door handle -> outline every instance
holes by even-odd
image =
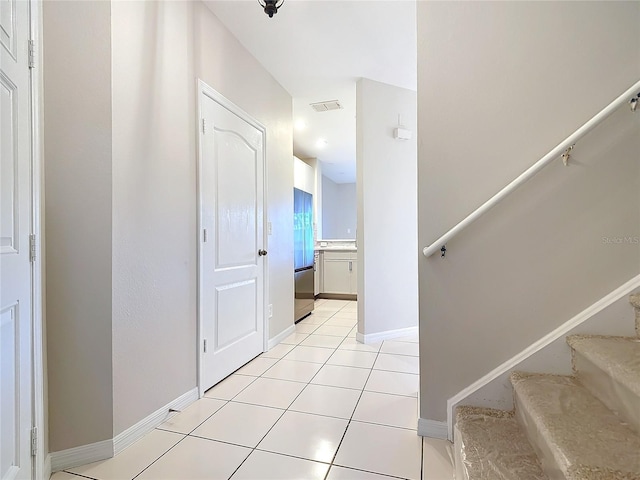
[[[262,249],[258,250],[258,255],[261,256],[266,256],[268,252],[266,250]]]

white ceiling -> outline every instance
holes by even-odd
[[[294,124],[301,120],[307,125],[302,131],[294,127],[294,153],[301,158],[317,158],[322,162],[324,174],[339,183],[355,182],[356,126],[355,120],[356,112],[355,82],[362,77],[416,91],[416,0],[287,0],[275,16],[271,19],[263,12],[257,0],[205,0],[206,4],[232,33],[293,97]],[[339,100],[344,109],[318,113],[314,112],[308,104],[326,100]],[[324,147],[316,146],[320,138],[327,140]]]

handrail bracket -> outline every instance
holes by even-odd
[[[575,146],[575,144],[574,144],[570,146],[569,146],[562,155],[561,157],[565,166],[569,166],[569,161],[571,157],[571,153]]]

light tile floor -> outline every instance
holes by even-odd
[[[449,442],[418,437],[417,431],[418,351],[417,338],[403,338],[372,345],[363,345],[355,341],[357,302],[331,300],[318,300],[313,314],[296,325],[296,332],[268,352],[261,355],[207,392],[205,396],[111,459],[53,474],[52,480],[80,480],[84,478],[100,480],[226,479],[239,480],[385,480],[393,479],[428,480],[452,480],[453,474],[451,447]]]

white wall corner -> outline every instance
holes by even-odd
[[[422,418],[419,418],[417,432],[419,436],[434,438],[439,439],[448,439],[448,427],[447,422],[436,421]]]
[[[114,437],[113,442],[113,453],[117,454],[165,421],[169,414],[169,409],[181,411],[199,398],[197,386],[146,417],[140,421]]]
[[[102,441],[65,450],[51,453],[51,471],[54,473],[66,469],[90,463],[107,459],[113,457],[114,453],[113,439],[108,439]]]
[[[42,467],[42,480],[47,480],[51,477],[52,473],[52,461],[51,454],[47,454],[45,457],[44,463]]]
[[[110,458],[117,454],[149,432],[166,420],[170,409],[177,410],[182,410],[198,399],[198,388],[195,387],[151,414],[121,433],[110,439],[58,452],[53,452],[47,456],[43,470],[47,480],[51,473]]]
[[[290,335],[294,333],[295,333],[295,324],[292,324],[292,325],[274,337],[268,340],[268,350],[272,349],[275,346],[279,344],[279,343]]]
[[[363,334],[359,332],[356,333],[356,340],[361,343],[367,344],[376,343],[385,340],[390,340],[396,338],[412,336],[418,335],[418,326],[410,327],[399,329],[390,330],[368,334]]]

